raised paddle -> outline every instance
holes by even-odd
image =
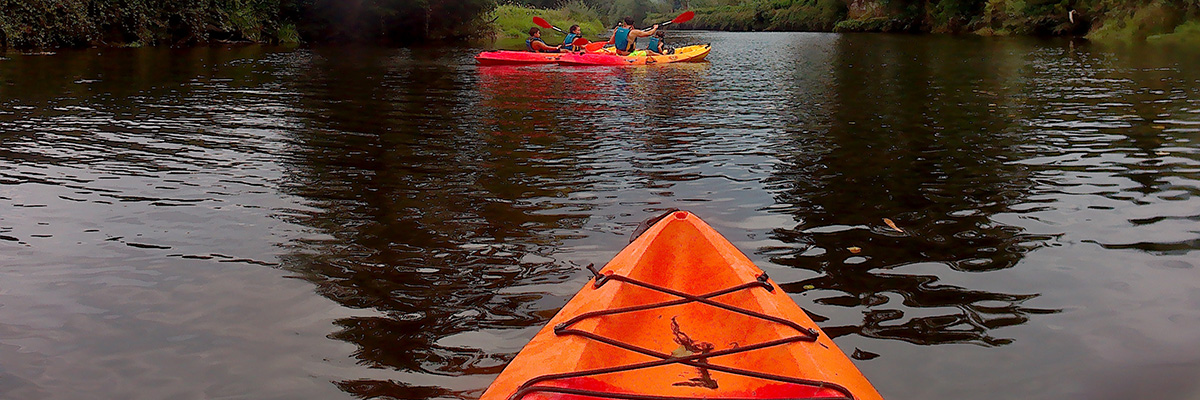
[[[661,23],[659,25],[660,28],[675,23],[675,24],[689,21],[694,18],[695,14],[694,11],[687,11],[674,18],[673,20]]]
[[[694,18],[696,12],[692,11],[686,11],[678,16],[672,20],[664,22],[658,24],[660,28],[668,25],[673,24],[681,23],[689,21]],[[548,25],[544,27],[549,27]]]
[[[567,33],[559,28],[551,24],[547,21],[540,17],[536,16],[532,18],[534,23],[542,27],[543,28],[552,29],[560,33]]]

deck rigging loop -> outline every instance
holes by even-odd
[[[659,360],[581,371],[543,375],[532,378],[521,385],[508,400],[516,400],[534,392],[555,393],[606,399],[631,400],[685,400],[680,397],[609,392],[537,385],[548,381],[623,372],[674,364],[680,364],[711,371],[715,371],[772,381],[830,389],[839,393],[842,397],[821,397],[808,399],[833,400],[842,399],[853,400],[854,396],[848,389],[835,383],[792,377],[714,364],[706,360],[717,357],[799,342],[816,342],[820,333],[789,320],[712,300],[714,298],[739,291],[760,288],[773,292],[774,288],[764,272],[757,276],[755,280],[701,295],[694,295],[620,275],[603,273],[592,265],[586,266],[594,275],[597,289],[611,280],[678,297],[679,299],[583,313],[554,326],[554,334],[561,336],[574,335],[610,345],[620,349],[652,357]],[[679,305],[690,303],[699,303],[786,326],[797,331],[796,335],[754,344],[742,345],[727,349],[711,351],[679,357],[582,330],[573,328],[575,324],[587,319]],[[648,222],[653,223],[675,211],[671,211]],[[753,399],[720,398],[724,400],[749,400]]]

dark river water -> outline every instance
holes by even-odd
[[[0,59],[0,399],[198,399],[473,398],[589,277],[582,265],[605,262],[619,251],[638,222],[671,207],[691,210],[714,226],[784,287],[889,399],[1200,399],[1200,49],[1107,46],[1061,39],[672,32],[674,44],[713,42],[709,63],[628,68],[476,67],[475,48],[394,49],[362,47],[306,48],[89,49]]]

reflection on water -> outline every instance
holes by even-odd
[[[686,208],[702,216],[765,269],[847,350],[887,397],[1087,398],[1119,372],[1144,369],[1166,398],[1195,394],[1190,377],[1200,372],[1200,353],[1185,345],[1200,339],[1200,285],[1195,283],[1200,166],[1200,77],[1195,56],[1161,49],[1121,49],[1059,41],[871,35],[678,33],[677,41],[714,42],[710,63],[629,68],[475,67],[472,49],[244,48],[93,50],[0,61],[0,280],[0,361],[0,398],[126,397],[141,388],[147,396],[328,398],[335,392],[361,398],[473,398],[587,279],[579,266],[608,261],[640,220],[667,208]]]
[[[1019,149],[1029,141],[1019,131],[1008,129],[1015,118],[995,111],[998,106],[980,93],[1004,92],[1021,83],[1005,48],[980,46],[972,40],[940,41],[914,41],[884,36],[876,47],[866,48],[840,41],[829,102],[830,114],[821,118],[821,128],[793,133],[782,162],[770,181],[780,209],[801,222],[796,227],[775,229],[774,238],[795,245],[771,249],[773,263],[817,271],[820,275],[783,286],[795,294],[809,287],[820,290],[813,302],[828,305],[866,308],[864,318],[850,325],[825,327],[830,335],[858,334],[871,337],[903,340],[919,344],[968,343],[999,346],[1012,340],[991,336],[994,329],[1026,322],[1029,314],[1054,312],[1022,305],[1035,294],[997,293],[938,283],[938,275],[903,273],[909,264],[945,265],[947,273],[996,271],[1014,267],[1030,251],[1044,245],[1054,237],[1029,234],[1019,227],[994,222],[990,217],[1026,200],[1030,189],[1029,168],[1005,162],[1025,157]],[[970,59],[992,56],[983,68],[967,68],[940,61],[948,54]],[[884,219],[894,220],[898,228],[886,226]],[[865,249],[861,254],[849,251],[847,246]]]

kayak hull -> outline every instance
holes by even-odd
[[[540,53],[521,51],[488,51],[482,52],[475,57],[479,65],[523,65],[546,64],[556,63],[566,53]]]
[[[673,54],[658,56],[620,56],[613,54],[590,53],[586,54],[567,54],[559,59],[558,63],[565,65],[600,66],[645,65],[685,62],[697,62],[704,61],[711,50],[711,44],[697,45],[680,48]]]
[[[733,245],[692,213],[677,211],[664,216],[602,268],[593,272],[598,274],[548,322],[501,373],[480,400],[636,398],[677,399],[724,399],[847,398],[873,400],[882,398],[848,358],[787,295]]]

